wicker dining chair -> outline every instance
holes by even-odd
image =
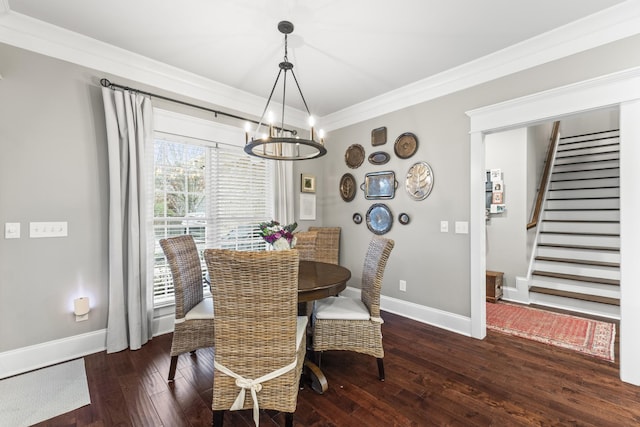
[[[222,426],[225,411],[253,408],[254,423],[258,426],[260,414],[258,409],[269,409],[284,412],[287,426],[293,426],[293,414],[296,408],[299,384],[306,351],[306,334],[307,316],[297,316],[297,303],[299,256],[296,250],[268,251],[238,251],[219,249],[205,249],[204,256],[210,274],[216,315],[214,321],[216,331],[215,344],[213,393],[212,406],[214,427]]]
[[[317,231],[303,231],[295,233],[296,241],[295,248],[299,253],[299,260],[310,261],[316,260],[316,245],[317,241],[318,233]]]
[[[313,349],[316,353],[317,359],[320,365],[321,352],[327,350],[347,350],[367,354],[377,358],[379,378],[383,382],[385,377],[383,361],[384,353],[382,342],[381,326],[383,322],[380,313],[380,295],[384,271],[390,254],[394,246],[393,240],[374,235],[369,244],[364,263],[361,286],[361,298],[353,298],[342,296],[324,298],[315,303],[313,321]]]
[[[341,231],[341,227],[309,227],[308,230],[318,232],[318,235],[316,245],[316,256],[315,260],[317,261],[334,264],[339,264],[340,237]]]
[[[171,359],[168,380],[173,382],[179,355],[188,352],[192,353],[201,348],[213,347],[214,341],[213,303],[212,298],[204,298],[202,266],[196,245],[191,235],[183,235],[159,240],[170,268],[173,280],[175,299],[175,318],[172,344],[170,353]]]

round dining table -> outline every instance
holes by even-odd
[[[298,302],[309,302],[315,300],[337,295],[346,288],[347,281],[351,278],[351,272],[346,268],[339,265],[313,261],[299,261],[298,289]]]
[[[313,261],[299,261],[298,289],[298,301],[300,305],[299,311],[301,315],[309,315],[311,312],[309,302],[331,296],[335,296],[345,289],[347,282],[351,276],[351,272],[346,268],[339,265]],[[311,386],[312,390],[320,394],[324,393],[328,388],[328,383],[325,376],[317,365],[312,361],[311,354],[313,353],[311,340],[308,340],[308,345],[307,358],[305,361],[305,374]]]

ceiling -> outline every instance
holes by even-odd
[[[2,0],[10,12],[29,16],[264,98],[268,97],[284,54],[283,37],[277,30],[278,21],[289,19],[296,27],[289,39],[289,57],[311,112],[320,117],[333,113],[501,50],[623,2],[619,0],[592,0],[570,1],[546,0],[525,1],[501,0],[313,0],[183,0],[179,2],[164,0],[112,0],[108,2],[96,0]],[[287,87],[287,104],[304,110],[291,79]],[[279,88],[275,100],[281,95]]]

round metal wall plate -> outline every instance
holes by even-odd
[[[416,136],[413,133],[407,132],[400,135],[396,140],[394,144],[394,151],[397,156],[402,159],[407,159],[414,155],[417,150],[418,146],[418,141]]]
[[[375,234],[380,235],[387,233],[391,229],[393,221],[393,216],[389,208],[386,204],[374,204],[368,209],[366,216],[366,223],[369,230]]]
[[[365,156],[365,151],[363,147],[359,144],[353,144],[346,150],[345,155],[345,161],[348,167],[354,169],[359,167],[363,163]]]

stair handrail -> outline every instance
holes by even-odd
[[[553,159],[556,149],[557,143],[559,139],[559,133],[560,121],[555,121],[553,124],[545,165],[539,188],[537,194],[532,217],[526,228],[528,230],[537,226],[549,178],[551,171]]]

